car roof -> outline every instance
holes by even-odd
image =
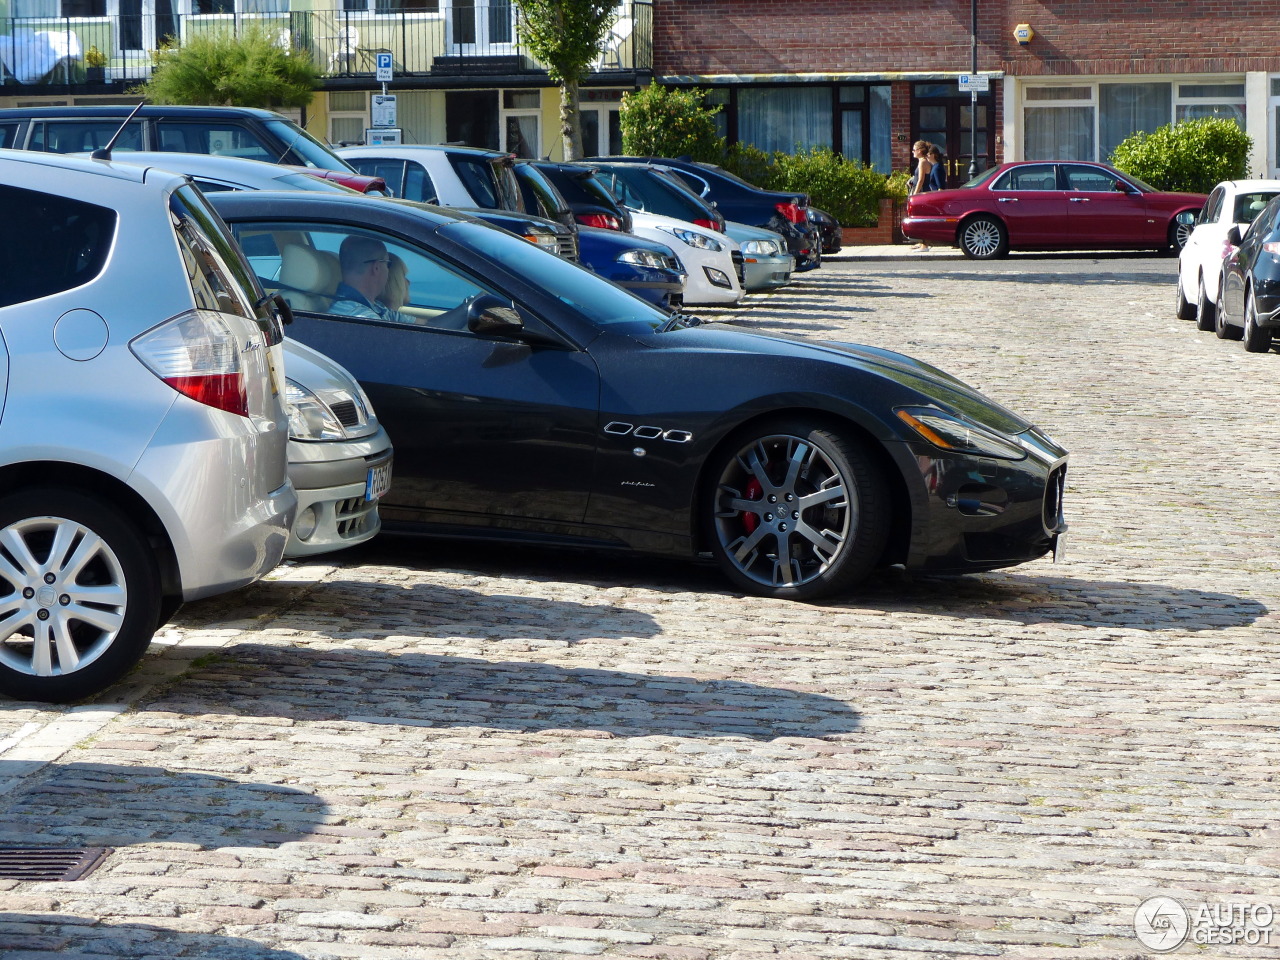
[[[47,106],[21,107],[0,109],[0,117],[19,117],[42,118],[124,117],[129,115],[137,106],[123,105]],[[267,119],[282,118],[281,114],[263,109],[242,107],[173,105],[144,105],[138,111],[138,116],[154,117],[159,116],[177,116],[189,119],[198,117],[223,118],[252,116]]]
[[[348,154],[352,155],[373,154],[392,157],[399,156],[411,156],[417,152],[427,151],[441,153],[465,154],[483,157],[500,157],[511,156],[508,153],[490,148],[443,144],[402,144],[386,146],[356,146],[342,147],[335,150],[341,155]]]
[[[58,169],[69,175],[100,176],[143,183],[146,178],[146,170],[137,166],[111,164],[107,161],[93,160],[89,158],[50,153],[3,149],[0,153],[0,162],[17,162],[35,166]]]
[[[234,177],[239,176],[273,179],[297,172],[294,168],[246,158],[194,153],[150,151],[115,151],[111,159],[118,163],[157,167],[190,176],[199,175]]]
[[[1280,179],[1244,179],[1240,180],[1223,181],[1216,185],[1235,192],[1259,190],[1280,190]]]
[[[228,219],[244,216],[303,216],[323,219],[330,216],[348,218],[361,222],[393,219],[405,215],[428,219],[436,226],[453,221],[475,219],[465,214],[455,216],[451,210],[410,201],[385,198],[373,198],[357,194],[337,194],[273,190],[269,191],[229,191],[210,194],[209,199],[222,215]]]

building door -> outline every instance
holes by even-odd
[[[994,99],[991,93],[977,96],[976,130],[971,94],[958,92],[957,85],[950,83],[922,83],[914,85],[912,103],[912,141],[925,140],[938,145],[943,152],[948,187],[959,186],[968,180],[971,160],[975,158],[978,172],[994,165]]]
[[[171,0],[118,0],[118,29],[116,33],[118,52],[122,55],[141,56],[144,52],[156,50],[162,40],[178,37],[178,29]]]
[[[515,33],[515,9],[510,0],[445,0],[446,41],[451,55],[487,56],[509,54],[514,51]]]

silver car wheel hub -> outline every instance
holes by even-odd
[[[843,476],[832,460],[812,442],[796,436],[775,435],[760,438],[745,446],[727,464],[718,482],[715,504],[715,532],[725,554],[743,575],[758,583],[770,586],[799,586],[819,578],[837,560],[858,523],[854,479]]]
[[[49,516],[20,520],[0,530],[0,664],[24,674],[43,677],[66,675],[87,666],[108,650],[123,626],[128,601],[126,580],[119,560],[105,541],[88,528],[74,521]]]
[[[970,225],[965,228],[965,235],[966,245],[975,253],[982,255],[988,255],[997,249],[999,242],[998,232],[993,225],[985,221],[981,221]]]

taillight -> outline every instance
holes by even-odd
[[[617,217],[607,214],[583,214],[576,217],[580,224],[587,226],[613,230],[621,230],[621,223]]]
[[[1265,242],[1261,245],[1261,249],[1266,252],[1276,256],[1280,256],[1280,242]]]
[[[178,392],[198,402],[245,417],[249,416],[246,380],[237,338],[225,319],[218,312],[195,310],[176,317],[138,337],[130,345],[132,352],[154,374]],[[258,349],[263,349],[260,340],[254,343]]]
[[[715,221],[707,218],[700,218],[692,221],[695,225],[718,232],[724,232],[723,226]]]
[[[805,223],[807,220],[807,211],[798,204],[793,202],[776,204],[776,209],[779,214],[789,221],[796,224]]]

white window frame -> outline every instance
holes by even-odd
[[[358,139],[363,139],[365,131],[370,125],[369,93],[365,91],[340,91],[344,97],[359,92],[363,102],[362,108],[358,110],[352,109],[334,109],[332,105],[333,92],[329,93],[328,102],[327,125],[327,138],[330,143],[337,144],[343,139],[334,134],[334,120],[356,120],[360,127]]]
[[[531,89],[521,88],[517,89],[505,88],[499,91],[499,128],[501,140],[501,149],[506,150],[505,138],[507,127],[507,121],[509,117],[531,117],[535,119],[535,127],[537,142],[532,145],[534,158],[540,158],[543,154],[541,141],[543,136],[542,125],[542,90],[537,88]],[[506,95],[508,92],[525,94],[534,92],[538,97],[538,105],[533,107],[505,108]]]

